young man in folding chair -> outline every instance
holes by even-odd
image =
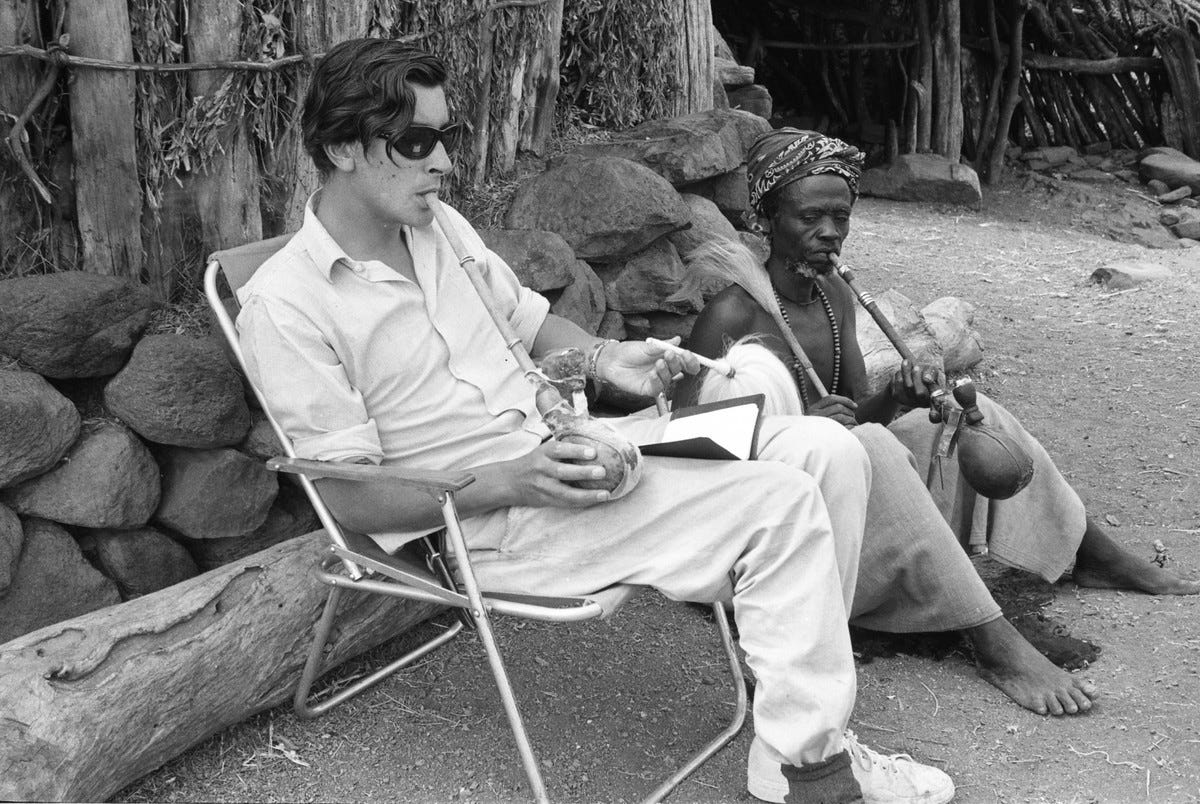
[[[303,142],[323,176],[323,188],[309,200],[302,229],[240,292],[239,334],[251,376],[302,458],[379,463],[424,469],[470,470],[476,481],[456,494],[475,575],[486,590],[581,596],[619,584],[647,585],[674,599],[696,601],[732,599],[742,647],[757,678],[749,791],[769,801],[948,802],[954,787],[947,775],[903,756],[885,757],[862,746],[846,728],[855,697],[855,673],[846,623],[856,575],[870,471],[864,451],[844,428],[820,418],[780,417],[763,420],[757,461],[719,462],[647,457],[638,487],[618,499],[572,484],[605,476],[592,447],[549,439],[530,388],[434,217],[431,198],[449,172],[460,129],[451,122],[444,92],[445,68],[437,58],[392,41],[362,39],[333,47],[315,69],[303,110]],[[604,342],[551,313],[544,298],[524,288],[460,215],[447,209],[454,235],[478,258],[495,304],[533,356],[572,345],[585,351],[594,379],[651,397],[697,363],[640,342]],[[389,547],[440,526],[440,510],[428,495],[383,484],[324,479],[319,490],[340,521]],[[651,441],[664,425],[663,419],[629,417],[612,426],[635,444]]]

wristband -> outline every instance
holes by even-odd
[[[598,364],[601,353],[608,345],[619,342],[614,339],[606,339],[596,342],[590,349],[585,362],[585,379],[590,380],[594,388],[596,397],[599,398],[605,386],[605,382],[599,377],[598,370]]]

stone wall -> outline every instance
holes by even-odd
[[[249,407],[242,380],[215,339],[178,334],[144,335],[157,304],[145,288],[128,280],[77,272],[0,281],[0,533],[0,643],[37,628],[163,588],[317,527],[316,519],[301,492],[266,469],[262,460],[278,451],[263,415]]]

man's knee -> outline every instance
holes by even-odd
[[[848,471],[861,471],[869,476],[870,462],[866,450],[851,430],[828,418],[812,416],[796,417],[778,417],[779,431],[772,437],[770,455],[762,457],[774,460],[780,460],[804,468],[836,464]]]
[[[873,469],[877,470],[895,467],[901,463],[906,463],[913,468],[917,469],[917,462],[911,452],[892,432],[882,425],[874,423],[859,424],[850,431],[867,452]]]

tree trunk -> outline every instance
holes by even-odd
[[[1007,135],[1011,125],[1014,111],[1020,99],[1020,91],[1023,68],[1021,55],[1023,51],[1023,32],[1024,20],[1028,10],[1028,0],[1017,0],[1015,12],[1011,27],[1011,37],[1008,64],[1008,80],[995,135],[991,148],[985,180],[990,184],[998,183],[1002,175],[1007,141]],[[1026,111],[1032,120],[1035,113],[1032,103],[1027,103]],[[1036,124],[1030,124],[1036,138]]]
[[[131,73],[86,69],[72,71],[71,104],[72,145],[74,158],[77,223],[82,251],[82,269],[95,273],[140,278],[143,258],[140,225],[142,196],[138,181],[134,106],[135,78]],[[66,29],[70,34],[70,50],[74,55],[128,62],[133,59],[127,0],[78,0],[69,4]]]
[[[1200,65],[1197,61],[1197,53],[1188,31],[1184,28],[1169,32],[1160,38],[1157,43],[1167,69],[1169,85],[1178,109],[1178,124],[1180,131],[1183,151],[1192,158],[1200,159]]]
[[[100,801],[211,735],[258,712],[287,701],[296,686],[327,589],[308,575],[328,543],[322,531],[291,540],[161,591],[29,633],[0,647],[0,801]],[[435,608],[377,595],[348,594],[326,660],[332,667],[389,639],[430,616]]]
[[[532,66],[527,74],[522,121],[520,148],[540,156],[544,152],[546,144],[552,132],[560,81],[560,63],[564,0],[549,0],[541,41],[532,61]]]
[[[301,53],[320,53],[343,40],[365,35],[370,21],[372,3],[367,0],[307,0],[298,4],[296,50]],[[304,207],[308,198],[319,186],[320,177],[305,149],[299,131],[295,136],[295,180],[291,197],[284,214],[284,231],[295,231],[302,224]]]
[[[931,146],[934,150],[956,164],[961,156],[963,130],[963,118],[961,72],[961,28],[959,0],[942,0],[938,21],[934,28],[935,94],[935,119]]]
[[[213,154],[207,172],[193,177],[191,183],[199,216],[203,254],[262,239],[262,225],[259,194],[260,174],[252,149],[244,115],[240,115],[220,134],[224,151]],[[190,61],[225,61],[241,58],[242,7],[239,0],[190,0],[188,45]],[[188,76],[191,97],[211,96],[219,90],[230,74],[221,72],[193,72]]]
[[[919,87],[916,91],[918,101],[916,151],[924,153],[930,150],[932,135],[933,84],[933,50],[929,9],[929,0],[914,0],[916,11],[919,42]]]
[[[677,42],[679,91],[675,106],[675,114],[680,115],[708,110],[714,108],[715,64],[712,11],[710,0],[682,0],[683,6],[682,21]]]

